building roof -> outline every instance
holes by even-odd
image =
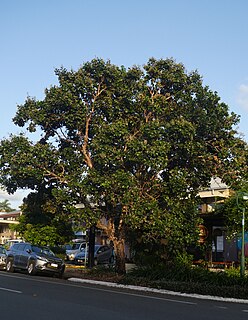
[[[212,178],[210,184],[210,189],[229,189],[229,187],[223,182],[222,182],[220,178],[216,177],[217,178]]]
[[[12,212],[0,212],[0,220],[16,219],[17,218],[21,215],[21,211],[14,211]]]

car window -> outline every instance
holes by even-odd
[[[73,245],[72,243],[71,250],[77,250],[81,249],[85,247],[85,243],[74,243]]]
[[[42,249],[42,253],[47,254],[45,255],[55,256],[55,253],[54,255],[53,251],[46,247],[43,247]]]
[[[44,254],[54,256],[54,253],[47,247],[41,247],[32,245],[31,248],[32,251],[39,254]]]
[[[26,245],[25,243],[21,243],[18,245],[18,249],[16,250],[23,251],[24,251],[24,249]]]
[[[43,252],[42,251],[41,247],[36,246],[32,245],[31,248],[32,252],[39,253]]]
[[[74,243],[71,248],[72,250],[76,250],[80,248],[80,244],[78,243]]]
[[[72,245],[70,244],[65,244],[64,246],[65,250],[71,250],[72,249]]]
[[[95,248],[95,252],[98,253],[100,253],[104,251],[102,249],[104,248],[101,246],[96,246]]]
[[[30,244],[26,244],[24,250],[25,251],[26,251],[30,250],[31,252],[31,245]]]
[[[6,253],[6,250],[4,248],[0,247],[0,253],[2,254]]]
[[[11,250],[18,250],[20,244],[14,244],[13,246],[12,244]]]

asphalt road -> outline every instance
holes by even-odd
[[[189,298],[136,292],[78,283],[72,283],[68,281],[49,277],[30,276],[18,273],[10,274],[3,271],[0,274],[0,319],[10,319],[27,320],[31,319],[44,320],[92,319],[111,320],[173,320],[195,320],[193,319],[202,320],[206,319],[211,320],[220,319],[231,320],[248,319],[248,304],[231,303],[201,300]]]

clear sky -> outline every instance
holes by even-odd
[[[18,104],[23,104],[28,95],[42,100],[45,88],[58,82],[54,74],[54,69],[63,66],[67,68],[77,70],[82,63],[97,57],[111,60],[113,64],[129,66],[145,64],[150,57],[161,58],[173,58],[178,62],[183,63],[188,71],[197,70],[211,90],[217,91],[223,102],[227,103],[230,109],[241,116],[239,130],[244,134],[244,138],[248,141],[248,17],[248,0],[242,0],[93,0],[0,0],[0,68],[0,139],[7,138],[10,133],[17,133],[21,130],[12,123]],[[0,191],[0,201],[8,199],[16,209],[23,196],[23,192],[10,197]]]

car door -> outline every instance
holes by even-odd
[[[19,252],[19,248],[20,244],[14,244],[9,251],[9,254],[8,255],[13,258],[13,262],[14,266],[18,267],[19,263],[19,256],[20,258]]]
[[[105,262],[108,262],[106,263],[110,262],[111,258],[113,255],[113,248],[109,246],[105,246],[104,256]]]
[[[25,269],[27,268],[28,263],[30,256],[31,251],[31,247],[30,244],[23,244],[23,245],[19,250],[21,249],[20,253],[20,257],[19,262],[20,268]]]
[[[103,263],[108,261],[108,249],[110,249],[106,246],[102,246],[98,249],[97,254],[97,262],[99,263]]]
[[[22,255],[25,245],[25,243],[21,243],[17,245],[13,245],[13,249],[14,247],[16,251],[15,250],[14,257],[14,265],[18,268],[22,268]]]

